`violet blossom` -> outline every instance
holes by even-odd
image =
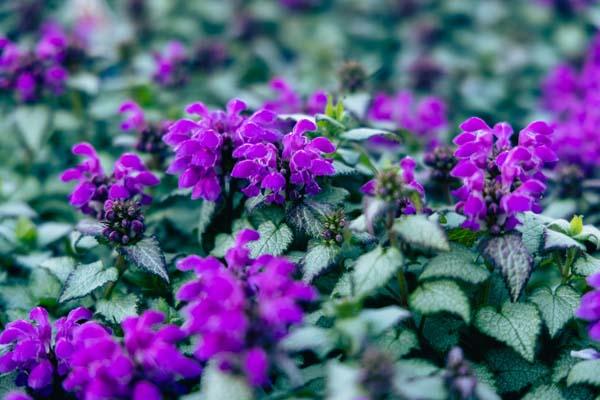
[[[177,348],[176,344],[186,337],[178,326],[163,324],[164,315],[158,311],[148,310],[138,317],[127,317],[122,324],[124,335],[124,345],[111,335],[110,331],[96,322],[88,322],[73,331],[73,351],[70,359],[71,371],[63,383],[64,390],[77,394],[77,398],[153,400],[160,400],[164,394],[180,394],[181,387],[176,383],[182,379],[197,378],[201,372],[201,367],[196,361],[183,355]]]
[[[155,70],[153,76],[154,80],[159,84],[165,86],[176,86],[182,84],[187,79],[185,66],[188,61],[187,51],[182,43],[178,41],[172,41],[167,44],[162,52],[158,52],[154,54],[155,64]]]
[[[600,341],[600,274],[598,273],[592,275],[587,278],[587,283],[594,289],[582,296],[580,305],[576,312],[576,316],[589,322],[590,323],[588,332],[591,339],[596,341]]]
[[[462,131],[453,141],[458,146],[454,154],[459,163],[452,169],[451,175],[462,180],[463,185],[452,193],[459,199],[456,209],[468,218],[462,226],[475,230],[486,228],[495,234],[513,229],[519,222],[515,214],[528,211],[541,212],[540,200],[546,188],[546,178],[541,170],[545,167],[553,165],[558,159],[551,147],[552,128],[543,121],[535,121],[519,132],[517,146],[512,146],[511,139],[514,129],[507,123],[498,123],[492,128],[479,118],[473,117],[460,124]]]
[[[86,214],[101,218],[103,214],[104,204],[107,200],[128,199],[139,197],[141,204],[149,204],[152,199],[148,194],[144,193],[145,187],[157,185],[159,181],[155,175],[148,171],[139,157],[132,153],[125,153],[121,155],[114,165],[113,173],[109,175],[105,174],[96,151],[90,143],[82,142],[72,147],[73,154],[84,157],[83,161],[75,167],[65,170],[61,176],[62,182],[77,181],[77,184],[70,195],[69,200],[71,204]]]
[[[28,387],[34,390],[42,390],[47,389],[52,385],[55,375],[64,376],[70,368],[70,357],[73,350],[73,331],[84,321],[90,319],[92,315],[91,311],[81,307],[73,310],[65,317],[58,319],[54,324],[54,335],[52,325],[49,320],[47,311],[41,307],[36,307],[28,314],[31,321],[19,320],[8,323],[5,328],[0,334],[0,344],[6,346],[7,350],[0,358],[0,373],[5,373],[17,370],[18,374],[17,380],[26,382]]]
[[[429,145],[435,145],[439,135],[446,130],[448,124],[446,106],[443,100],[432,96],[424,98],[417,103],[412,93],[408,91],[400,91],[396,95],[392,96],[386,94],[380,93],[375,96],[368,111],[368,117],[372,120],[392,123],[399,129],[407,130],[423,140]]]
[[[260,386],[267,383],[272,354],[276,351],[276,344],[287,335],[290,326],[300,323],[304,315],[300,303],[315,300],[316,291],[309,285],[291,278],[296,266],[285,258],[268,255],[262,255],[255,259],[251,257],[246,243],[259,239],[257,231],[246,229],[238,232],[234,246],[227,251],[224,264],[214,257],[189,256],[179,261],[176,267],[184,271],[194,270],[199,277],[182,286],[176,295],[179,300],[187,303],[183,310],[186,319],[183,328],[187,334],[199,337],[194,354],[200,361],[215,359],[223,370],[243,373],[251,385]]]
[[[125,118],[121,124],[122,131],[131,131],[137,133],[137,141],[135,147],[137,151],[152,155],[160,166],[168,154],[168,145],[164,142],[163,138],[168,131],[171,121],[165,120],[155,123],[148,121],[145,116],[144,110],[135,102],[130,100],[122,103],[119,109],[120,114],[124,114]]]
[[[286,114],[305,113],[309,115],[313,115],[324,112],[327,104],[327,94],[322,90],[314,91],[305,101],[284,78],[278,77],[271,80],[269,84],[270,88],[277,94],[276,98],[265,102],[262,107],[280,114]]]

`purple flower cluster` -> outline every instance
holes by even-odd
[[[600,123],[600,35],[597,35],[589,49],[584,65],[580,72],[568,65],[562,64],[558,66],[548,75],[543,84],[543,104],[553,115],[553,123],[555,130],[553,137],[554,148],[562,163],[576,164],[589,172],[600,164],[600,142],[598,138],[597,127]]]
[[[141,204],[147,204],[151,201],[151,197],[143,192],[147,186],[153,186],[159,183],[158,178],[146,169],[141,159],[133,153],[124,153],[115,163],[112,174],[106,175],[103,169],[96,151],[91,144],[83,142],[72,147],[73,154],[84,157],[83,161],[75,167],[65,170],[61,176],[62,182],[77,181],[77,184],[69,197],[70,203],[84,213],[101,219],[104,213],[104,204],[108,200],[130,199],[139,195]]]
[[[318,193],[320,188],[315,179],[319,176],[332,175],[334,171],[331,160],[324,159],[321,153],[330,153],[336,150],[329,140],[321,137],[310,140],[305,136],[305,132],[316,130],[316,125],[307,120],[297,122],[291,133],[284,135],[275,112],[263,108],[247,118],[241,114],[246,108],[246,104],[240,100],[234,99],[229,102],[225,111],[219,110],[209,110],[203,103],[195,103],[187,108],[187,113],[199,115],[201,120],[182,119],[173,123],[164,139],[166,143],[173,147],[175,158],[167,170],[168,173],[179,174],[179,188],[192,188],[192,198],[201,198],[214,202],[220,197],[223,186],[230,177],[248,180],[248,185],[242,190],[249,198],[264,193],[267,202],[282,203],[291,190],[296,195]],[[289,188],[288,182],[293,186],[293,190]]]
[[[532,122],[519,133],[517,146],[512,146],[511,139],[514,129],[507,123],[498,123],[492,128],[479,118],[473,117],[460,124],[462,131],[454,140],[457,148],[454,154],[459,161],[452,170],[451,175],[462,180],[462,186],[452,193],[459,199],[456,209],[468,218],[462,226],[475,230],[486,228],[495,234],[513,229],[518,223],[515,213],[528,211],[541,212],[541,206],[539,202],[546,188],[545,179],[542,169],[555,163],[558,159],[552,148],[551,137],[553,130],[549,125],[541,121]]]
[[[178,41],[170,41],[162,51],[154,53],[155,65],[155,70],[153,76],[154,80],[159,84],[163,86],[178,86],[185,82],[187,78],[186,64],[188,63],[189,59],[186,49],[182,43]]]
[[[158,311],[148,310],[138,317],[128,317],[122,324],[124,335],[124,346],[111,335],[110,331],[96,322],[87,322],[73,331],[72,352],[70,358],[70,371],[63,384],[64,389],[75,394],[82,399],[116,399],[161,400],[163,393],[177,393],[178,388],[176,384],[178,380],[198,377],[202,371],[200,365],[192,359],[185,356],[177,349],[176,344],[185,338],[184,332],[175,325],[163,325],[164,315]]]
[[[323,113],[327,104],[327,94],[322,90],[318,90],[313,93],[304,101],[301,96],[297,93],[287,81],[280,77],[271,80],[269,84],[271,88],[278,95],[275,99],[267,101],[263,104],[263,108],[273,111],[280,114],[286,114],[305,113],[310,115],[314,115],[319,113]]]
[[[376,94],[368,111],[368,117],[373,120],[393,123],[399,128],[407,130],[421,138],[429,144],[435,143],[439,134],[443,132],[448,126],[446,104],[439,98],[430,96],[423,99],[417,103],[414,98],[413,94],[408,91],[400,91],[396,95],[392,96],[382,93]]]
[[[26,382],[28,387],[34,390],[42,390],[47,389],[52,385],[55,375],[64,376],[70,369],[70,358],[74,348],[73,341],[74,332],[82,322],[91,318],[92,313],[84,308],[78,308],[71,311],[68,315],[57,320],[54,324],[55,331],[53,336],[53,327],[49,320],[47,311],[41,307],[37,307],[31,310],[29,317],[31,321],[19,320],[8,323],[0,335],[0,344],[6,346],[7,350],[0,358],[0,373],[5,373],[16,370],[20,374],[16,380]]]
[[[58,25],[48,24],[43,29],[43,35],[33,51],[23,50],[16,44],[6,38],[0,37],[0,89],[7,91],[11,90],[15,92],[19,100],[25,102],[34,101],[38,99],[45,93],[56,95],[63,93],[68,75],[66,64],[69,46],[69,41],[67,35]]]
[[[126,117],[121,124],[122,131],[134,131],[137,135],[137,142],[135,146],[136,150],[145,153],[155,156],[160,163],[167,157],[168,151],[168,147],[163,139],[172,121],[164,120],[157,123],[152,123],[147,120],[143,109],[135,101],[126,101],[120,107],[118,111]]]
[[[198,338],[194,355],[200,360],[205,361],[213,359],[217,361],[221,369],[244,374],[252,385],[259,386],[267,383],[270,363],[269,356],[274,352],[277,342],[287,335],[290,326],[302,322],[303,313],[300,303],[315,300],[316,292],[311,286],[293,279],[294,265],[285,258],[265,255],[252,259],[246,244],[259,238],[257,231],[245,229],[238,234],[234,246],[228,250],[225,257],[226,266],[214,257],[203,258],[193,255],[179,261],[177,267],[184,271],[194,270],[198,277],[182,286],[176,295],[178,299],[188,304],[182,309],[187,319],[183,327],[185,332]]]
[[[361,187],[361,191],[368,196],[379,198],[390,204],[397,204],[399,211],[403,214],[415,214],[421,204],[415,204],[415,195],[419,198],[419,202],[423,204],[425,197],[425,191],[422,185],[415,178],[414,172],[416,167],[416,163],[411,157],[407,156],[400,161],[400,168],[396,167],[387,168],[379,173],[376,178],[369,181]]]
[[[590,338],[596,341],[600,341],[600,274],[598,273],[587,278],[587,283],[595,289],[587,293],[582,297],[580,305],[576,313],[577,317],[590,322],[589,333]]]

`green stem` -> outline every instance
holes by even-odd
[[[116,280],[110,283],[107,287],[105,291],[104,298],[109,299],[113,291],[117,284],[120,280],[127,268],[127,264],[126,260],[124,256],[119,254],[116,259],[115,266],[118,272],[118,276]]]

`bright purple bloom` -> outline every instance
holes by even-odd
[[[591,43],[583,68],[578,72],[572,67],[565,65],[559,65],[552,71],[543,83],[543,104],[553,115],[553,123],[555,130],[553,137],[554,149],[563,163],[569,163],[577,165],[589,173],[600,164],[600,145],[597,128],[600,121],[600,34]]]
[[[128,199],[139,195],[142,203],[147,204],[151,201],[151,197],[143,192],[145,187],[157,185],[159,181],[155,175],[148,171],[139,157],[132,153],[125,153],[115,162],[114,171],[110,176],[105,174],[95,149],[91,144],[83,142],[73,146],[72,153],[85,158],[77,167],[65,170],[61,176],[61,181],[66,182],[74,180],[78,182],[69,197],[70,203],[80,209],[83,213],[100,217],[106,200]]]
[[[368,112],[368,117],[375,121],[393,122],[398,128],[407,130],[430,143],[435,142],[440,133],[446,129],[448,124],[447,119],[447,112],[445,103],[440,98],[434,97],[427,97],[416,103],[413,94],[408,91],[401,91],[393,96],[381,93],[375,96]]]
[[[61,62],[64,60],[66,53],[69,39],[66,33],[60,25],[53,23],[47,23],[42,28],[42,36],[35,49],[36,56],[43,59],[53,60],[57,62]]]
[[[73,349],[71,357],[71,371],[62,385],[68,391],[75,392],[79,399],[113,399],[160,400],[163,392],[172,392],[177,380],[197,377],[202,372],[199,364],[193,360],[184,356],[176,347],[176,343],[185,338],[184,333],[175,325],[163,325],[164,315],[158,311],[148,310],[138,317],[128,317],[122,324],[125,337],[123,346],[114,338],[106,328],[95,322],[88,322],[75,330],[73,336]]]
[[[29,316],[31,321],[19,320],[8,323],[0,335],[0,344],[8,346],[8,350],[0,358],[0,374],[16,370],[27,379],[27,385],[34,390],[40,390],[49,387],[53,382],[55,372],[62,376],[68,371],[70,354],[72,349],[73,331],[81,322],[90,319],[92,314],[89,310],[82,308],[73,309],[66,317],[62,317],[53,324],[56,330],[53,341],[52,325],[49,320],[47,311],[41,307],[32,308]]]
[[[147,123],[145,119],[145,115],[143,110],[135,101],[129,100],[122,103],[119,109],[119,113],[124,114],[125,118],[121,125],[121,129],[125,131],[141,131],[147,127]]]
[[[577,317],[590,322],[589,329],[589,334],[590,338],[596,341],[600,341],[600,274],[597,273],[587,278],[587,283],[594,289],[587,293],[582,297],[580,305],[576,313]]]
[[[176,86],[183,83],[186,79],[185,63],[188,61],[187,51],[182,43],[178,41],[170,41],[162,52],[158,52],[154,55],[156,66],[155,64],[154,80],[161,85],[166,86]]]
[[[269,84],[272,90],[278,94],[275,99],[267,101],[263,104],[263,108],[273,111],[280,114],[285,114],[306,113],[310,115],[314,115],[318,113],[323,113],[327,104],[327,95],[323,90],[319,90],[310,95],[305,102],[302,98],[285,79],[278,77],[271,80]]]
[[[267,202],[281,204],[285,201],[286,193],[295,197],[305,194],[311,195],[319,193],[321,189],[315,178],[322,176],[332,176],[335,172],[332,160],[323,158],[323,154],[335,152],[335,146],[325,137],[310,139],[305,136],[305,132],[314,131],[318,128],[311,120],[300,120],[295,125],[292,131],[283,137],[281,154],[274,143],[246,143],[240,146],[234,151],[233,156],[241,160],[236,163],[231,174],[234,178],[247,179],[248,185],[241,190],[248,196],[253,197],[263,193]],[[288,188],[287,182],[294,185],[293,189]]]
[[[130,100],[125,102],[120,107],[118,111],[126,117],[121,124],[122,131],[134,131],[137,135],[137,142],[135,146],[136,150],[145,153],[151,154],[158,163],[156,167],[160,167],[169,154],[168,145],[164,142],[163,138],[167,133],[172,121],[164,120],[157,123],[148,121],[146,119],[144,111],[136,102]]]
[[[463,226],[476,230],[487,227],[494,233],[499,233],[503,230],[512,230],[518,223],[516,213],[528,211],[541,212],[541,206],[539,202],[546,188],[546,179],[542,171],[543,167],[553,165],[558,159],[551,147],[552,128],[542,121],[532,122],[519,133],[518,144],[513,147],[511,141],[513,130],[509,123],[498,123],[492,128],[479,118],[473,117],[460,124],[462,131],[453,141],[457,146],[455,153],[458,162],[451,172],[451,175],[462,180],[463,186],[452,193],[460,200],[457,204],[457,210],[468,217]]]
[[[246,244],[259,238],[257,231],[245,229],[238,234],[235,245],[229,249],[225,257],[226,266],[214,257],[203,258],[193,255],[179,261],[177,267],[183,271],[194,270],[199,277],[182,286],[176,295],[179,300],[187,303],[183,310],[187,318],[183,328],[188,334],[197,336],[199,340],[194,355],[204,362],[215,358],[223,369],[243,371],[252,385],[261,386],[268,381],[269,357],[279,340],[286,336],[290,326],[302,322],[303,313],[300,303],[314,300],[316,293],[312,287],[291,277],[296,266],[284,258],[265,255],[252,259]]]
[[[5,400],[33,400],[30,396],[25,393],[21,392],[14,391],[9,393],[8,393],[4,399]]]

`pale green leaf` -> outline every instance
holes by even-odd
[[[158,276],[167,282],[169,282],[169,278],[166,267],[166,262],[165,257],[159,245],[158,240],[154,237],[147,237],[132,245],[119,247],[119,252],[127,257],[127,259],[138,267],[147,272]]]
[[[386,284],[402,265],[403,261],[403,256],[397,249],[393,248],[385,250],[379,246],[373,250],[359,257],[356,261],[352,275],[354,285],[355,293],[360,296],[364,296],[369,294],[374,290]]]
[[[115,324],[120,324],[126,317],[138,315],[138,302],[139,300],[135,294],[126,294],[114,293],[110,299],[101,299],[96,304],[96,312],[104,317],[108,322]]]
[[[302,261],[303,275],[303,281],[310,282],[318,275],[334,263],[340,251],[339,247],[322,244],[318,244],[309,248]]]
[[[580,384],[586,384],[591,385],[596,387],[600,387],[600,360],[585,360],[574,365],[570,371],[567,377],[567,385]]]
[[[243,376],[234,374],[220,370],[215,362],[210,362],[203,372],[201,383],[201,398],[205,400],[222,400],[226,399],[247,400],[252,400],[254,397],[252,390]]]
[[[419,277],[420,281],[424,280],[442,278],[452,278],[475,284],[481,283],[487,279],[489,275],[489,271],[480,265],[475,264],[473,254],[465,248],[459,248],[446,253],[442,253],[431,259]]]
[[[551,336],[554,337],[567,322],[574,317],[574,313],[579,304],[580,296],[573,288],[567,285],[561,285],[553,290],[547,287],[540,288],[531,295],[530,300],[537,305],[543,319],[549,330]]]
[[[75,267],[75,261],[73,258],[64,256],[65,257],[56,257],[48,259],[44,261],[40,264],[40,267],[46,269],[53,275],[63,284],[66,282],[69,276]]]
[[[264,254],[279,255],[283,254],[287,250],[293,239],[293,234],[289,227],[283,223],[276,225],[272,221],[268,221],[261,224],[258,228],[260,238],[256,241],[249,243],[248,247],[251,251],[251,256],[254,258]]]
[[[586,253],[585,253],[579,257],[573,265],[573,273],[583,276],[589,276],[598,272],[600,272],[600,260]]]
[[[547,385],[541,385],[534,388],[528,392],[528,394],[523,397],[522,400],[566,400],[563,396],[558,386],[551,384]]]
[[[400,237],[404,241],[412,245],[422,249],[438,251],[449,251],[450,249],[448,241],[444,231],[437,222],[430,220],[423,215],[407,215],[395,221],[393,229]]]
[[[76,267],[67,279],[59,300],[60,302],[64,302],[83,297],[90,294],[95,290],[110,282],[116,281],[118,277],[118,273],[117,269],[113,267],[104,269],[101,260],[90,264],[81,264]]]
[[[409,301],[411,308],[424,315],[430,315],[445,312],[451,313],[460,316],[467,324],[470,320],[470,305],[467,297],[460,287],[454,281],[434,281],[432,282],[426,282],[422,284],[411,294]]]

